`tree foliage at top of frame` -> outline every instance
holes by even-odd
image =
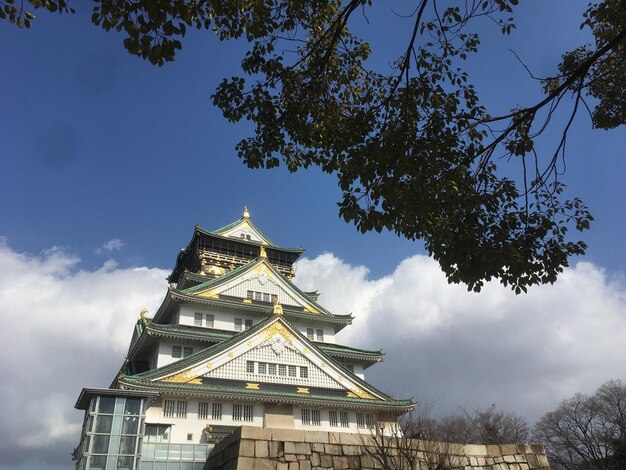
[[[221,40],[244,38],[250,45],[241,62],[241,76],[224,79],[211,98],[230,122],[249,120],[255,125],[254,134],[238,143],[237,152],[249,168],[271,168],[283,164],[292,172],[314,165],[337,177],[342,194],[338,213],[362,232],[387,229],[412,240],[422,239],[430,255],[437,260],[451,283],[465,283],[469,290],[479,291],[485,282],[495,278],[519,293],[536,284],[554,282],[572,255],[584,254],[586,243],[570,239],[569,229],[587,230],[593,217],[578,198],[566,200],[559,177],[559,159],[564,157],[568,130],[579,108],[587,108],[596,127],[608,129],[624,124],[626,118],[624,42],[626,35],[626,1],[606,0],[590,4],[581,26],[592,30],[596,42],[564,54],[556,75],[540,79],[546,98],[501,116],[492,116],[482,104],[464,66],[480,46],[479,35],[471,28],[480,17],[494,21],[505,35],[513,31],[516,0],[475,0],[471,1],[415,0],[415,10],[405,19],[412,22],[411,34],[388,70],[375,70],[369,65],[370,44],[349,32],[350,20],[356,14],[366,14],[374,0],[94,0],[92,21],[104,29],[123,32],[126,50],[159,66],[175,59],[188,27],[211,31]],[[557,108],[569,105],[569,114],[553,152],[539,155],[535,145]],[[23,1],[0,0],[2,16],[19,25],[27,19]],[[32,7],[68,12],[67,0],[28,0]],[[499,171],[495,161],[516,164],[522,174],[513,179]]]

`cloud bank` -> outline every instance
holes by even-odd
[[[517,296],[492,283],[480,294],[467,293],[462,286],[449,286],[435,263],[427,257],[415,256],[402,261],[391,275],[370,280],[367,267],[349,265],[330,253],[298,262],[296,283],[305,290],[320,290],[320,303],[338,313],[353,313],[356,321],[337,338],[342,343],[369,348],[382,348],[387,352],[385,362],[368,370],[367,378],[383,389],[399,396],[413,396],[435,401],[435,412],[447,413],[461,406],[471,408],[496,403],[499,408],[515,410],[533,420],[576,391],[591,392],[608,378],[626,378],[626,289],[624,279],[610,279],[599,267],[583,262],[563,273],[557,285],[533,289],[529,295]],[[72,408],[83,386],[108,387],[123,361],[139,311],[146,306],[152,314],[165,294],[167,271],[155,268],[120,268],[111,259],[95,270],[81,269],[80,259],[56,247],[36,256],[15,252],[0,238],[0,301],[3,325],[0,334],[5,353],[3,368],[5,383],[0,389],[0,430],[5,437],[0,444],[0,470],[70,468],[70,452],[78,442],[82,413]]]
[[[592,392],[607,379],[626,377],[626,286],[623,278],[610,279],[601,268],[583,261],[565,271],[555,285],[535,287],[528,294],[517,296],[495,283],[488,284],[480,294],[470,293],[462,286],[448,284],[435,261],[425,256],[416,256],[403,260],[392,274],[379,279],[369,279],[367,267],[348,265],[328,252],[312,260],[303,259],[298,265],[296,280],[304,290],[316,288],[321,292],[320,302],[337,313],[354,313],[354,324],[338,335],[338,342],[374,349],[383,348],[386,353],[385,363],[369,368],[368,379],[389,392],[435,402],[435,410],[444,414],[462,406],[470,409],[490,406],[493,402],[500,408],[514,410],[534,421],[561,401],[577,392]]]

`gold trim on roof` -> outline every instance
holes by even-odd
[[[283,308],[280,303],[278,299],[279,298],[275,298],[273,302],[273,314],[278,315],[283,315]]]
[[[256,383],[246,383],[246,387],[244,388],[251,390],[259,390],[260,388],[260,384]]]
[[[282,336],[289,344],[293,344],[293,335],[281,322],[277,321],[265,328],[259,332],[264,334],[264,339],[267,340],[271,339],[274,335],[278,334]]]
[[[242,217],[249,220],[250,216],[247,206],[244,206],[243,214]]]

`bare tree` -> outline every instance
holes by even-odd
[[[626,468],[626,385],[620,380],[612,380],[602,385],[594,395],[590,396],[579,393],[561,402],[557,408],[543,416],[536,425],[533,434],[534,438],[545,445],[547,454],[553,467],[569,470],[616,470]]]

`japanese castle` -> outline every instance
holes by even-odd
[[[143,310],[135,325],[126,358],[120,371],[108,389],[84,388],[75,406],[85,412],[81,440],[73,455],[78,469],[202,469],[213,445],[240,425],[358,433],[371,433],[373,428],[390,429],[400,415],[413,408],[413,401],[393,399],[364,381],[364,370],[383,359],[383,352],[358,349],[335,343],[335,335],[352,322],[353,316],[332,313],[317,303],[319,292],[303,292],[291,282],[295,272],[294,264],[304,249],[280,247],[271,242],[251,221],[247,210],[240,219],[218,230],[206,231],[196,226],[190,242],[178,255],[163,303],[150,319]]]

